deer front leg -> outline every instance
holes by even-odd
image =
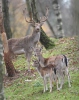
[[[49,76],[50,86],[50,92],[52,92],[52,75]]]
[[[27,59],[27,64],[29,73],[31,71],[30,66],[30,61],[31,60]]]
[[[47,77],[46,80],[46,92],[48,90],[47,81]]]
[[[31,56],[28,52],[28,54],[26,54],[27,64],[29,73],[31,71],[30,68],[30,66]]]
[[[46,79],[47,78],[43,77],[44,85],[44,92],[46,92]]]
[[[59,81],[57,76],[56,82],[57,86],[57,90],[59,90]]]

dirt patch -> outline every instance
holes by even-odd
[[[35,77],[36,77],[36,73],[35,75],[36,70],[31,69],[31,72],[28,72],[28,70],[22,71],[17,72],[15,76],[13,77],[9,77],[4,75],[3,78],[4,87],[9,86],[12,84],[13,84],[14,81],[19,78],[23,76],[25,77],[25,76],[29,77],[30,80],[30,77],[34,76]]]

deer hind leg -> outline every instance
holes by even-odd
[[[63,86],[64,82],[64,78],[62,76],[61,81],[61,82],[59,90],[61,90]]]
[[[59,75],[57,78],[57,90],[61,91],[60,90],[62,89],[64,82],[64,76],[63,75]],[[60,88],[59,85],[59,83],[60,84]],[[60,83],[59,82],[60,80]]]
[[[55,78],[57,89],[58,90],[60,90],[60,87],[59,86],[61,83],[60,77],[57,75],[56,74]]]
[[[66,68],[66,73],[68,78],[68,82],[70,88],[71,87],[70,78],[70,76],[68,68]]]
[[[57,90],[60,90],[59,84],[60,86],[61,82],[59,71],[57,70],[56,74],[55,75],[55,79]]]
[[[59,82],[58,77],[56,78],[57,90],[59,90]]]

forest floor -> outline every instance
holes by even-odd
[[[43,49],[43,55],[44,57],[48,57],[52,55],[56,55],[61,54],[67,55],[67,56],[69,59],[69,68],[71,79],[71,83],[72,87],[70,89],[68,86],[67,77],[65,81],[65,82],[61,91],[57,91],[56,87],[56,83],[54,83],[53,91],[50,94],[49,89],[47,92],[43,93],[43,81],[39,74],[37,73],[36,69],[33,69],[35,68],[31,66],[31,72],[32,72],[30,76],[27,73],[26,60],[24,56],[25,55],[18,56],[18,58],[13,61],[15,68],[20,72],[16,74],[15,77],[11,78],[6,76],[4,76],[4,88],[6,100],[72,100],[76,99],[74,100],[79,100],[79,44],[78,46],[79,41],[78,41],[77,37],[73,37],[71,38],[54,39],[52,40],[54,41],[56,46],[52,49],[48,50]]]

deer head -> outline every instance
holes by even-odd
[[[34,55],[35,56],[36,56],[39,57],[37,56],[42,55],[42,52],[43,46],[39,47],[38,48],[38,44],[37,47],[33,48],[35,47],[31,47],[32,51],[33,49]]]
[[[33,67],[37,67],[35,68],[39,67],[39,61],[37,60],[32,60],[33,62]]]
[[[41,18],[40,16],[40,20],[37,24],[33,19],[29,21],[26,19],[25,10],[23,10],[24,16],[25,16],[25,20],[27,23],[31,23],[31,25],[35,28],[33,29],[37,32],[39,32],[41,27],[46,20],[47,20],[48,16],[48,10],[50,9],[46,8],[46,15],[43,17]]]

